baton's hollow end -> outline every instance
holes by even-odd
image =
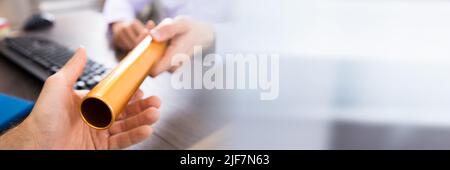
[[[91,97],[84,99],[81,105],[81,116],[86,123],[91,127],[97,129],[105,129],[109,128],[114,120],[114,115],[112,109],[109,107],[110,106],[100,99],[92,97]]]

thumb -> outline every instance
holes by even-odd
[[[59,73],[63,75],[70,85],[73,85],[82,74],[83,73],[85,64],[86,64],[87,58],[85,49],[82,47],[81,47],[77,49],[74,55],[63,67],[59,72]]]

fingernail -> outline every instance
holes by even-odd
[[[77,50],[84,50],[85,48],[85,46],[84,45],[80,45]]]
[[[158,40],[162,39],[161,38],[161,36],[159,32],[155,30],[151,30],[150,32],[153,38],[157,39]]]

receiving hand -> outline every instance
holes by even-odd
[[[68,63],[58,72],[47,79],[35,106],[29,116],[19,125],[0,137],[0,149],[122,149],[142,141],[150,136],[152,132],[151,125],[157,121],[159,117],[158,109],[160,105],[160,100],[156,97],[150,97],[142,100],[142,92],[137,92],[125,110],[120,116],[112,125],[110,129],[104,130],[98,130],[91,128],[82,121],[79,108],[81,100],[85,95],[87,91],[74,91],[73,87],[78,78],[82,74],[86,59],[85,49],[80,48]]]

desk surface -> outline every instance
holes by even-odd
[[[422,148],[433,149],[449,149],[450,145],[446,136],[450,136],[450,106],[450,68],[448,63],[430,63],[426,64],[397,62],[311,59],[294,58],[281,56],[280,65],[280,97],[273,101],[259,101],[260,91],[244,90],[175,90],[170,86],[170,74],[163,74],[154,79],[148,77],[141,87],[147,95],[157,95],[162,99],[161,120],[156,124],[154,136],[130,149],[312,149],[418,149]],[[73,48],[82,45],[86,47],[90,58],[113,67],[118,61],[106,38],[106,26],[100,14],[90,11],[60,14],[56,26],[50,31],[38,33]],[[0,57],[0,91],[28,99],[36,99],[42,84],[24,71]]]

